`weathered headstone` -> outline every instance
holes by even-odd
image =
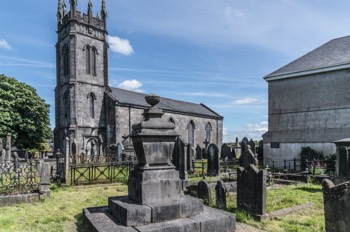
[[[258,160],[263,160],[263,140],[261,140],[259,141],[258,156]]]
[[[10,161],[11,157],[11,146],[12,148],[11,139],[11,133],[7,133],[6,140],[6,148],[5,146],[6,152],[5,159],[6,161]]]
[[[4,163],[5,156],[4,153],[3,144],[1,136],[0,139],[0,164]]]
[[[210,176],[215,176],[219,174],[219,152],[217,146],[214,144],[210,144],[207,150],[208,156],[207,171],[207,175]]]
[[[50,165],[47,163],[43,162],[41,163],[40,178],[40,183],[39,192],[41,195],[48,196],[50,193]]]
[[[254,149],[256,149],[255,146],[255,142],[251,139],[249,142],[250,147],[253,153],[256,154],[256,150]]]
[[[186,148],[187,152],[187,170],[188,172],[193,173],[193,165],[192,161],[194,157],[194,150],[192,146],[192,144],[187,144]]]
[[[202,155],[202,148],[198,145],[197,144],[195,151],[196,155],[196,159],[202,159],[203,158]]]
[[[198,198],[203,199],[204,203],[204,204],[209,205],[211,198],[211,194],[209,186],[207,182],[205,181],[199,181],[197,185],[197,194]]]
[[[253,215],[261,220],[267,217],[266,212],[266,190],[267,170],[260,170],[254,165],[250,165],[246,168],[240,167],[237,170],[237,207]]]
[[[216,185],[215,189],[216,191],[216,206],[221,209],[226,209],[226,188],[223,181],[221,180],[219,180]]]
[[[333,182],[327,179],[322,182],[323,188],[324,208],[325,222],[326,232],[346,232],[350,231],[350,190],[349,186],[350,182],[345,182],[341,184],[335,186]]]
[[[241,155],[239,158],[239,166],[245,168],[246,168],[251,164],[255,165],[257,164],[257,160],[255,158],[254,154],[251,150],[249,145],[248,144],[248,139],[246,138],[244,138],[241,143]]]
[[[173,148],[172,158],[175,169],[179,171],[179,175],[180,179],[187,179],[187,166],[186,162],[187,160],[185,152],[185,145],[182,140],[178,137],[175,141],[174,150]]]
[[[227,158],[228,160],[232,160],[233,157],[232,150],[225,142],[221,147],[221,160],[225,160]]]
[[[342,183],[349,180],[350,178],[350,138],[346,138],[346,139],[339,140],[334,142],[336,146],[336,174],[335,183],[337,184]]]
[[[237,157],[235,149],[233,147],[232,152],[232,159],[236,159]],[[230,160],[229,158],[228,160]]]
[[[117,146],[117,161],[125,161],[122,157],[122,155],[124,148],[122,144],[120,143],[118,143]]]

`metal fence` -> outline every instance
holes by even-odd
[[[13,161],[5,161],[2,163],[0,163],[0,195],[5,195],[24,194],[36,192],[39,190],[40,181],[40,177],[37,168],[38,163],[37,160],[28,160],[24,162],[20,162],[17,158]]]
[[[91,184],[111,182],[127,180],[130,172],[133,168],[135,164],[133,161],[124,161],[120,162],[100,163],[95,163],[76,165],[70,165],[70,170],[71,184],[75,185],[84,184]]]

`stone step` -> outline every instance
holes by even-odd
[[[180,200],[154,204],[142,205],[136,203],[131,200],[126,196],[121,197],[110,197],[108,203],[108,209],[111,214],[114,218],[117,223],[124,226],[135,226],[146,225],[152,223],[178,219],[181,218],[185,218],[197,215],[203,212],[203,200],[189,196],[182,196]]]
[[[87,208],[83,210],[83,216],[85,227],[86,225],[85,231],[100,232],[114,231],[123,232],[168,232],[172,231],[183,232],[212,232],[216,231],[225,232],[233,232],[236,228],[236,222],[235,215],[224,211],[204,206],[204,210],[201,214],[187,218],[183,218],[174,220],[133,227],[128,227],[116,224],[113,220],[106,207]]]

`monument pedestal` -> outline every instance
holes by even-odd
[[[130,174],[128,185],[128,196],[120,197],[111,197],[108,202],[108,206],[103,207],[87,208],[83,210],[83,218],[86,231],[108,232],[113,231],[127,232],[132,231],[165,232],[180,232],[184,231],[199,232],[211,232],[215,231],[226,232],[231,232],[235,230],[235,215],[219,210],[203,206],[203,200],[182,195],[182,181],[179,177],[179,173],[170,162],[176,136],[174,129],[175,125],[161,119],[163,112],[154,106],[159,103],[159,97],[151,96],[145,100],[153,106],[144,113],[145,120],[139,124],[133,125],[133,132],[131,136],[135,149],[138,160],[138,164]]]

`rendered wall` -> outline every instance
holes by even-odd
[[[349,137],[350,133],[350,74],[349,70],[340,70],[331,72],[271,81],[268,83],[269,89],[269,119],[268,132],[263,135],[264,145],[264,161],[269,162],[274,159],[278,161],[285,159],[300,158],[301,147],[305,146],[309,146],[318,151],[322,151],[326,155],[335,153],[335,145],[330,142]],[[271,143],[280,143],[280,149],[271,149]]]

